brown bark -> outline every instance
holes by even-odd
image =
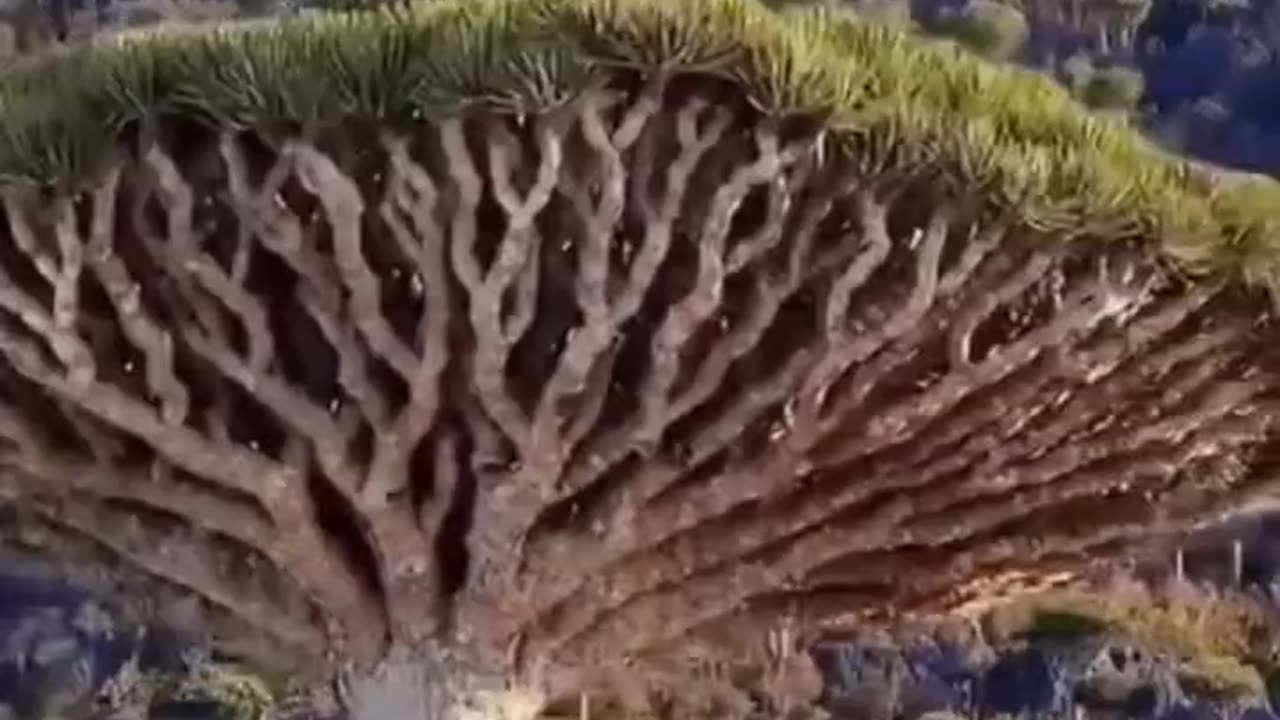
[[[454,693],[472,693],[495,677],[555,694],[617,677],[629,659],[664,656],[681,639],[709,637],[742,617],[769,627],[789,617],[806,639],[865,611],[949,608],[986,577],[1071,571],[1086,553],[1138,543],[1140,532],[1177,528],[1274,492],[1274,322],[1261,299],[1221,285],[1180,286],[1149,246],[1051,238],[972,197],[935,186],[926,172],[887,178],[830,155],[822,139],[736,99],[653,76],[632,92],[599,90],[547,113],[515,118],[476,112],[404,128],[328,128],[266,146],[230,130],[210,132],[198,152],[150,140],[82,193],[42,200],[6,194],[0,274],[0,479],[6,498],[69,548],[87,538],[142,573],[201,598],[257,635],[341,660],[378,658],[388,648],[448,658]],[[780,698],[804,670],[775,664],[768,677]],[[259,570],[237,577],[232,556]],[[266,593],[268,576],[290,592]]]

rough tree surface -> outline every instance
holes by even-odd
[[[775,15],[744,0],[706,2],[461,0],[407,13],[358,15],[101,47],[1,81],[0,169],[7,180],[0,244],[0,408],[6,543],[37,547],[71,565],[102,563],[132,575],[140,602],[168,586],[197,599],[220,642],[261,657],[312,658],[324,669],[394,660],[349,685],[362,717],[463,716],[491,702],[532,715],[548,700],[602,688],[638,709],[674,687],[681,701],[746,715],[745,683],[776,707],[807,702],[816,688],[801,646],[882,613],[951,609],[1005,579],[1058,577],[1158,530],[1175,530],[1275,493],[1277,338],[1265,292],[1275,274],[1272,183],[1217,188],[1110,121],[1086,117],[1050,85],[843,16]],[[719,651],[751,659],[752,678],[725,677]]]

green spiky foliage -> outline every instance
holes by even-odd
[[[195,668],[190,677],[180,679],[170,694],[171,699],[212,701],[225,710],[230,720],[267,720],[275,704],[275,699],[270,689],[262,678],[245,668],[232,664],[209,663]]]
[[[1221,189],[1212,177],[1166,155],[1121,123],[1091,115],[1046,78],[990,65],[951,46],[906,37],[899,31],[822,10],[776,14],[750,0],[674,3],[652,0],[460,0],[402,9],[286,21],[275,27],[228,27],[198,35],[150,38],[79,51],[0,80],[4,124],[0,144],[0,179],[14,184],[71,185],[88,180],[116,150],[126,129],[177,113],[242,127],[314,127],[354,116],[410,121],[474,106],[525,114],[567,102],[616,66],[660,69],[671,74],[705,73],[738,79],[761,108],[778,115],[807,115],[828,119],[831,151],[891,162],[925,162],[960,186],[990,186],[992,202],[1016,206],[1034,224],[1076,235],[1153,238],[1189,273],[1217,272],[1267,285],[1280,278],[1274,208],[1280,205],[1280,188],[1268,181]]]

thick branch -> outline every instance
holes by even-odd
[[[619,531],[651,548],[680,533],[700,526],[759,495],[775,492],[805,464],[783,447],[775,446],[772,452],[745,468],[733,468],[703,484],[672,498],[666,512],[658,512],[660,506],[652,506],[636,516],[633,523]],[[657,557],[647,553],[637,555],[638,567],[628,571],[595,573],[585,586],[590,596],[613,599],[605,604],[610,607],[653,583],[673,580],[696,565],[690,553],[695,545],[681,545],[683,552]],[[1097,290],[1106,285],[1089,284],[1076,291],[1067,311],[1046,326],[993,353],[987,362],[993,362],[1010,349],[1020,346],[1040,347],[1035,343],[1057,336],[1077,323],[1098,322],[1100,309],[1119,308],[1118,304],[1107,305],[1109,296]],[[751,533],[730,533],[740,550],[730,557],[739,557],[751,547]],[[581,612],[583,605],[579,602],[575,625],[581,627],[590,622],[591,614]],[[1112,278],[1103,275],[1097,283],[1109,283]]]
[[[174,346],[172,336],[158,325],[142,306],[141,287],[132,280],[127,266],[113,250],[116,195],[121,173],[116,167],[104,178],[94,192],[94,210],[88,254],[91,267],[111,302],[126,337],[144,354],[146,366],[145,373],[148,388],[160,402],[161,416],[167,423],[176,425],[184,422],[190,407],[189,394],[177,375],[174,365]]]
[[[67,380],[76,387],[92,383],[97,371],[91,349],[77,336],[73,318],[67,316],[75,313],[75,307],[63,299],[60,308],[54,307],[61,317],[55,317],[48,312],[33,298],[26,294],[8,273],[0,268],[0,307],[16,316],[31,331],[40,337],[64,366]],[[65,284],[63,269],[59,267],[54,285]],[[23,221],[10,219],[10,227],[20,226]],[[38,256],[32,256],[33,262],[38,262]]]
[[[400,489],[408,482],[408,459],[435,421],[441,402],[440,380],[447,364],[449,351],[447,334],[451,315],[448,281],[445,272],[445,237],[434,217],[437,192],[428,174],[410,160],[406,140],[388,137],[385,143],[391,162],[388,192],[395,204],[389,199],[382,212],[403,252],[413,261],[421,278],[426,296],[419,325],[420,345],[413,373],[409,378],[409,398],[391,425],[378,435],[363,499],[366,504],[376,505],[392,491]],[[397,216],[397,210],[411,218],[416,238]]]
[[[1061,308],[1049,323],[1024,335],[1013,342],[991,350],[982,362],[968,367],[955,368],[922,393],[879,413],[867,425],[858,440],[844,444],[838,451],[823,459],[826,464],[842,464],[915,434],[942,411],[953,406],[962,399],[1024,367],[1045,352],[1055,347],[1063,346],[1095,329],[1102,322],[1133,311],[1148,304],[1151,298],[1149,286],[1141,286],[1123,272],[1118,276],[1103,263],[1098,265],[1096,278],[1067,293]],[[825,433],[834,430],[847,416],[834,414],[821,425]],[[851,392],[865,396],[869,389],[855,388]],[[840,407],[839,411],[848,412],[849,408]]]
[[[819,435],[816,426],[831,384],[851,366],[862,361],[918,324],[936,300],[940,259],[950,226],[944,210],[934,214],[925,230],[918,230],[911,244],[920,246],[915,258],[915,284],[909,297],[901,309],[887,317],[874,332],[854,333],[845,319],[852,292],[864,285],[878,266],[887,258],[890,248],[883,207],[878,209],[872,201],[864,199],[862,203],[862,219],[864,230],[871,238],[872,247],[868,254],[851,265],[838,280],[829,295],[824,326],[829,345],[824,358],[806,380],[800,391],[794,431],[789,437],[803,449],[805,442],[812,443]]]
[[[286,207],[277,194],[283,179],[273,180],[276,175],[287,175],[293,167],[293,153],[284,151],[266,181],[256,192],[250,188],[242,150],[233,136],[224,135],[219,146],[228,171],[230,190],[241,226],[252,229],[261,245],[281,258],[298,275],[297,301],[307,312],[338,355],[340,363],[338,381],[343,390],[358,406],[376,434],[383,430],[389,411],[389,399],[370,379],[369,367],[373,357],[359,339],[357,331],[343,316],[341,285],[336,267],[315,250],[296,215]],[[332,413],[340,407],[330,407]]]
[[[146,548],[146,543],[122,538],[100,524],[100,513],[94,513],[94,507],[68,503],[41,504],[35,508],[47,520],[90,538],[148,574],[192,591],[199,597],[224,608],[256,630],[312,653],[318,653],[323,646],[323,638],[310,623],[300,622],[272,611],[258,602],[237,597],[218,576],[211,563],[199,558],[192,552],[167,553],[165,544]],[[193,545],[183,542],[183,548],[194,549]]]
[[[380,282],[365,259],[362,244],[361,218],[364,211],[364,202],[356,185],[327,156],[308,144],[294,141],[285,148],[296,159],[297,175],[309,191],[317,196],[325,209],[333,236],[334,258],[341,279],[350,294],[352,319],[376,354],[407,381],[411,381],[416,365],[412,351],[396,334],[382,312]]]
[[[499,246],[499,253],[488,273],[482,271],[475,255],[478,228],[476,214],[483,188],[483,182],[471,157],[462,119],[450,119],[442,123],[441,136],[449,169],[458,192],[450,228],[451,242],[450,261],[454,274],[469,294],[470,321],[474,332],[476,347],[472,359],[471,374],[481,403],[494,422],[517,448],[529,447],[530,423],[524,412],[509,395],[505,376],[507,355],[511,344],[505,336],[500,320],[503,294],[528,257],[520,251],[517,239],[531,235],[533,214],[522,211],[520,219],[509,217],[506,235]],[[546,168],[559,167],[560,145],[552,130],[544,126],[539,129],[544,151],[539,171],[539,180],[549,177]],[[539,185],[532,190],[530,199],[542,204],[549,200],[549,191]],[[503,168],[509,148],[493,150],[491,160]],[[525,210],[523,202],[507,197],[514,210]]]
[[[682,348],[698,327],[718,310],[721,303],[726,273],[725,252],[733,217],[742,201],[754,187],[767,182],[794,162],[799,153],[795,146],[780,151],[777,130],[766,124],[755,131],[758,159],[735,170],[725,183],[717,189],[698,238],[698,266],[695,285],[685,297],[669,308],[650,344],[650,368],[637,389],[640,405],[641,420],[633,435],[633,443],[640,447],[656,445],[660,440],[670,419],[669,394],[679,368]]]
[[[614,340],[620,328],[635,315],[670,249],[675,221],[685,204],[691,178],[699,163],[727,131],[732,115],[718,108],[705,129],[699,131],[698,118],[708,106],[705,99],[694,97],[679,109],[675,119],[679,152],[667,169],[664,195],[655,209],[646,197],[639,210],[644,219],[644,235],[627,271],[626,283],[605,312],[604,306],[593,309],[596,300],[586,294],[593,286],[579,281],[580,303],[587,323],[571,335],[550,380],[546,384],[539,407],[549,409],[582,386],[590,369]],[[584,489],[629,452],[632,427],[589,442],[582,454],[587,460],[572,471],[550,503],[561,501]],[[633,179],[633,189],[639,194],[643,189],[634,185],[644,177]],[[601,213],[609,209],[605,197],[600,208]],[[580,276],[591,268],[579,268]],[[582,211],[581,200],[574,204]]]

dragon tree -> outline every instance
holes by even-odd
[[[1227,181],[1164,154],[1117,120],[1090,116],[1050,81],[846,15],[817,10],[776,13],[751,0],[447,0],[422,6],[117,39],[0,75],[0,455],[4,545],[39,552],[69,569],[106,568],[141,609],[159,597],[188,597],[218,642],[254,658],[303,659],[317,678],[340,676],[359,718],[531,718],[565,699],[605,697],[630,710],[679,706],[696,717],[780,716],[816,693],[806,644],[897,614],[938,612],[1077,572],[1158,532],[1182,530],[1267,501],[1278,492],[1280,375],[1273,292],[1280,284],[1279,186],[1268,180]]]

